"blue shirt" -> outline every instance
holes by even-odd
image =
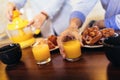
[[[106,27],[108,28],[112,28],[116,30],[120,30],[120,0],[101,0],[101,3],[106,12],[105,11],[105,16],[104,21],[106,22],[104,22]],[[86,17],[91,10],[94,6],[98,0],[89,0],[91,1],[87,0],[79,0],[79,4],[76,4],[75,9],[74,7],[73,11],[71,15],[71,18],[75,18],[74,17],[78,18],[84,22]]]

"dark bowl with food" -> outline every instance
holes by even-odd
[[[112,64],[116,66],[120,66],[120,34],[117,34],[115,35],[104,39],[103,42],[105,54],[107,58]]]
[[[22,51],[20,45],[15,43],[9,43],[11,44],[6,44],[2,46],[0,46],[0,60],[5,64],[9,65],[13,65],[19,63],[22,55]]]

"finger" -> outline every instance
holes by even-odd
[[[75,40],[79,40],[80,39],[79,36],[78,32],[72,32],[72,36],[74,36]]]
[[[8,9],[7,13],[6,13],[9,20],[11,21],[12,19],[13,13],[12,15],[12,10],[10,9]]]
[[[33,26],[37,29],[41,28],[40,27],[40,24],[38,22],[34,22]]]
[[[7,17],[9,21],[12,21],[12,16],[9,15],[9,13],[7,13]]]
[[[12,18],[13,14],[13,11],[18,10],[13,6],[12,5],[9,9],[9,14]]]
[[[66,58],[65,52],[62,46],[60,48],[60,53],[65,60],[65,56]]]
[[[27,26],[33,25],[34,24],[34,20],[31,20],[28,24]]]
[[[8,13],[10,16],[13,16],[13,13],[11,9]]]
[[[84,45],[81,41],[80,44],[82,48]]]
[[[57,39],[58,47],[59,45],[60,54],[61,54],[64,59],[65,57],[65,52],[63,48],[62,42],[61,39],[63,39],[59,36]]]

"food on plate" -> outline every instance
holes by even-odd
[[[50,35],[48,38],[48,40],[52,42],[56,47],[57,45],[57,36],[53,35]]]
[[[83,44],[90,45],[98,45],[102,44],[102,39],[105,38],[112,36],[114,36],[115,32],[114,29],[110,28],[99,29],[98,26],[94,26],[92,27],[88,27],[84,30],[82,34],[82,38]]]
[[[102,34],[102,37],[107,38],[107,37],[114,36],[115,31],[111,28],[105,28],[101,30],[100,30]]]
[[[82,35],[82,39],[84,42],[83,43],[90,45],[92,45],[96,43],[97,41],[101,39],[102,35],[102,33],[100,32],[98,27],[97,26],[93,26],[95,27],[88,28],[84,31]]]
[[[55,45],[49,40],[47,40],[47,41],[49,48],[50,49],[56,48],[55,47]]]

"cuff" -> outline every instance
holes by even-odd
[[[115,30],[120,30],[120,29],[117,25],[115,20],[115,16],[112,17],[107,19],[105,19],[105,27],[109,28],[113,28]]]
[[[79,18],[83,23],[85,20],[85,15],[82,13],[78,11],[75,11],[71,13],[70,19],[73,18]]]

